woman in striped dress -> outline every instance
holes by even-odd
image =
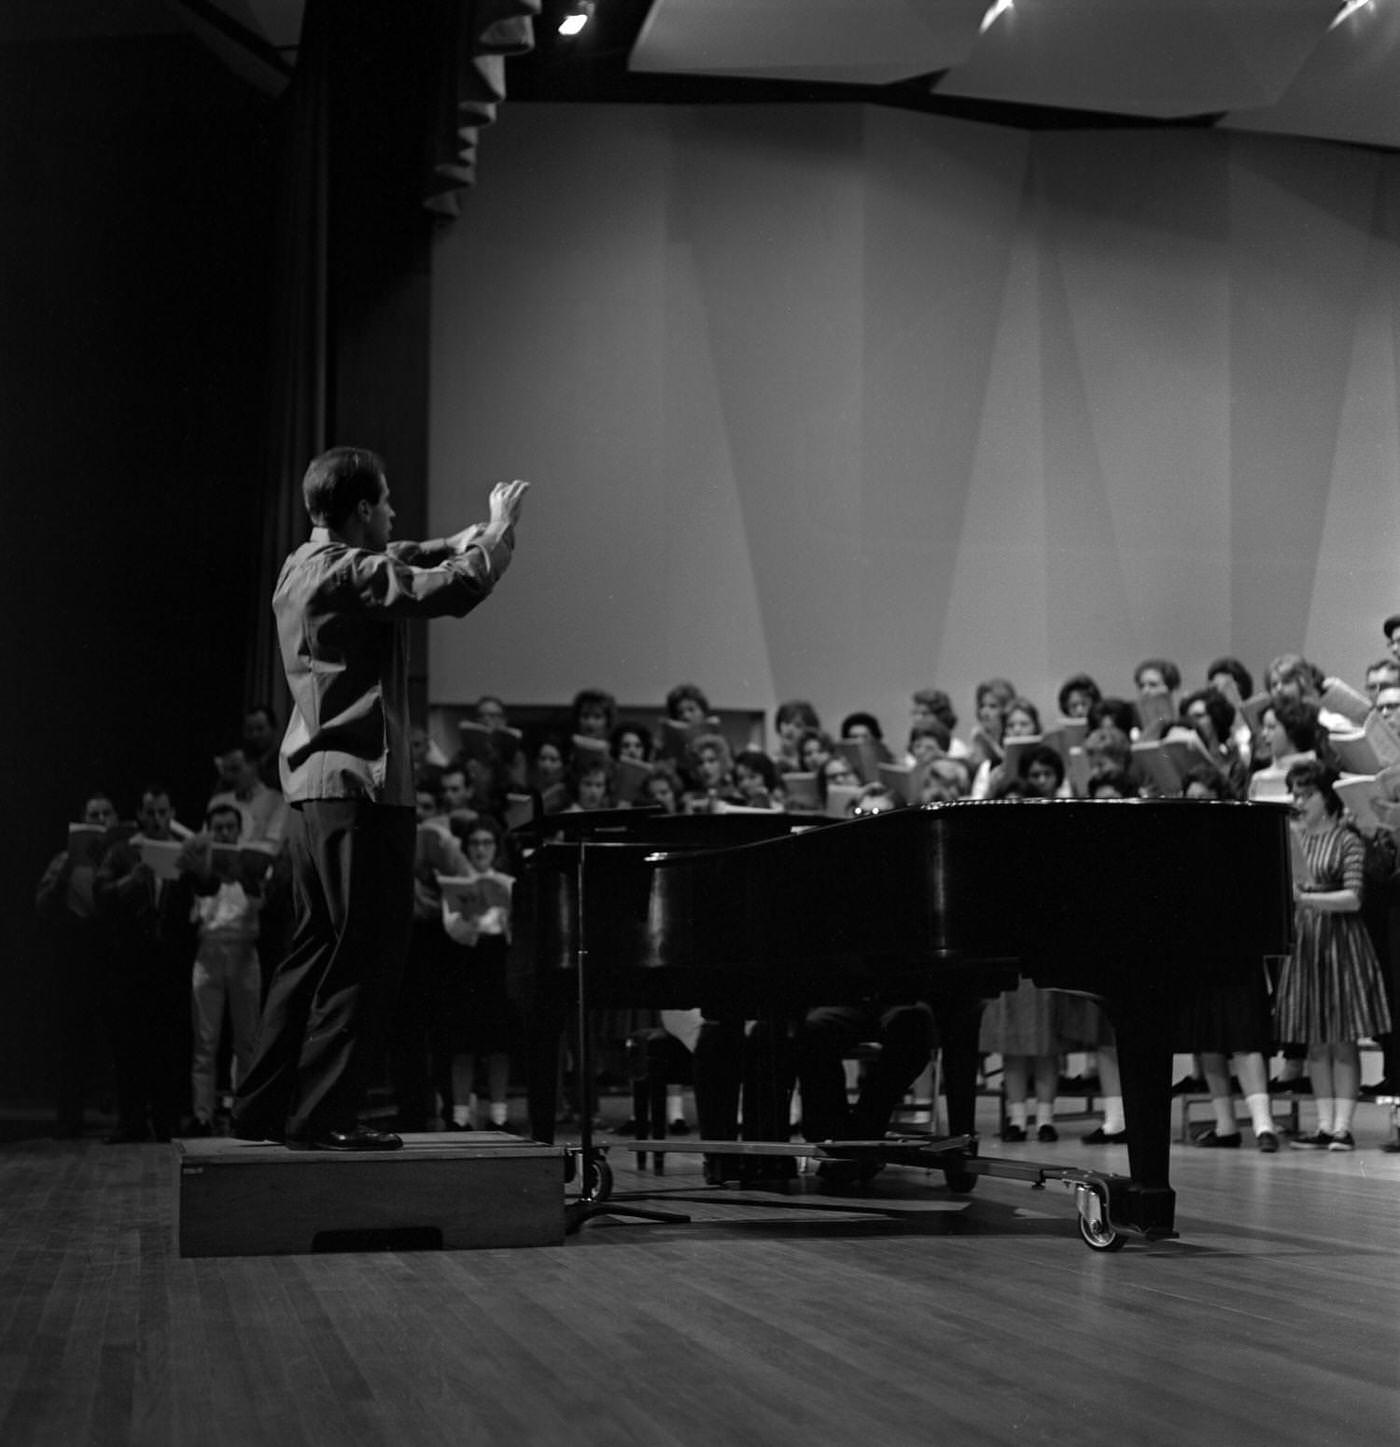
[[[1278,1040],[1307,1041],[1309,1066],[1318,1115],[1316,1134],[1295,1140],[1296,1147],[1345,1151],[1355,1148],[1350,1128],[1360,1085],[1359,1040],[1390,1029],[1390,1017],[1381,970],[1360,914],[1365,849],[1360,837],[1342,822],[1342,805],[1333,788],[1333,772],[1312,759],[1289,767],[1286,783],[1299,819],[1308,878],[1295,883],[1297,918],[1295,947],[1283,968],[1275,1003],[1275,1033]]]

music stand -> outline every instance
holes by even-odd
[[[575,963],[578,1043],[576,1061],[580,1098],[579,1199],[565,1206],[565,1231],[571,1234],[594,1217],[608,1215],[665,1223],[684,1224],[692,1220],[688,1215],[611,1203],[606,1200],[611,1175],[604,1158],[593,1146],[593,1083],[587,1011],[588,960],[586,894],[588,840],[579,833],[576,871],[576,940]]]

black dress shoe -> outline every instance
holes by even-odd
[[[1118,1132],[1107,1132],[1100,1125],[1082,1137],[1083,1142],[1088,1145],[1098,1145],[1126,1143],[1128,1138],[1126,1130]]]
[[[304,1141],[295,1141],[289,1138],[286,1142],[288,1148],[347,1152],[362,1151],[386,1151],[402,1149],[403,1143],[401,1137],[396,1134],[361,1125],[349,1130],[330,1130]]]

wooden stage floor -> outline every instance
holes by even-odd
[[[1381,1107],[1361,1106],[1356,1154],[1173,1149],[1181,1240],[1102,1255],[1080,1243],[1069,1194],[984,1178],[970,1198],[951,1198],[936,1175],[892,1168],[860,1199],[820,1196],[806,1179],[786,1198],[705,1189],[695,1158],[673,1157],[659,1192],[686,1196],[689,1226],[595,1220],[559,1248],[187,1260],[174,1254],[171,1148],[37,1140],[0,1146],[0,1444],[149,1444],[153,1447],[336,1444],[605,1447],[814,1447],[875,1444],[1247,1444],[1373,1447],[1400,1441],[1400,1158],[1376,1150],[1389,1128]],[[1070,1125],[1057,1146],[984,1144],[984,1151],[1126,1167],[1124,1150],[1085,1148]],[[613,1149],[619,1192],[647,1183]]]

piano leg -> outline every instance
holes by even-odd
[[[1114,1203],[1115,1224],[1134,1226],[1151,1236],[1173,1235],[1175,1193],[1170,1184],[1172,1032],[1177,1013],[1157,991],[1130,992],[1104,1000],[1116,1032],[1122,1082],[1131,1183],[1124,1200]],[[1147,964],[1141,974],[1148,976],[1169,966]]]
[[[978,1041],[984,1001],[979,993],[952,991],[931,998],[940,1043],[942,1075],[947,1105],[948,1134],[975,1136],[976,1088],[979,1060]]]

